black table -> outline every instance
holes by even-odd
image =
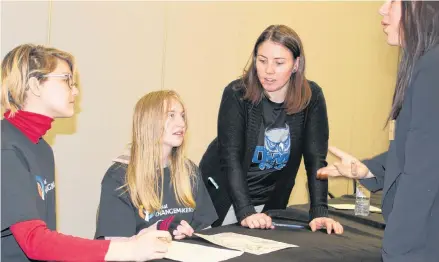
[[[287,229],[279,228],[272,230],[249,229],[236,225],[231,225],[209,229],[202,232],[204,234],[213,234],[225,232],[230,232],[248,235],[298,245],[298,248],[291,248],[257,256],[247,253],[235,258],[228,260],[229,262],[247,261],[251,262],[264,261],[274,262],[279,261],[304,261],[308,262],[317,261],[357,262],[364,261],[381,261],[381,240],[383,236],[383,229],[367,223],[363,223],[359,220],[351,219],[347,216],[341,216],[331,212],[330,216],[340,222],[344,227],[344,235],[338,235],[333,234],[329,235],[323,230],[316,232],[312,232],[308,229]],[[307,205],[291,206],[285,210],[274,210],[269,212],[275,222],[300,224],[307,225],[308,215]],[[199,244],[221,248],[197,237],[182,241],[189,243]]]
[[[342,217],[347,219],[348,223],[351,221],[357,222],[361,224],[368,225],[380,229],[384,230],[385,226],[385,222],[383,217],[381,213],[376,213],[370,212],[369,216],[355,216],[354,210],[338,210],[329,206],[328,210],[330,215],[338,219]],[[355,204],[355,195],[343,195],[342,197],[335,198],[328,200],[328,204]],[[371,195],[370,201],[370,205],[381,208],[381,203],[382,191]],[[297,209],[305,212],[309,210],[309,204],[302,205],[294,205],[287,208],[292,209]]]

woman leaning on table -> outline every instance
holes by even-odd
[[[251,228],[272,228],[271,218],[262,211],[273,209],[285,209],[295,182],[297,172],[303,156],[306,169],[310,196],[310,226],[313,231],[323,228],[338,234],[343,233],[343,228],[339,223],[328,217],[327,197],[328,193],[328,182],[315,179],[318,168],[325,167],[329,133],[325,99],[322,90],[317,83],[309,80],[305,77],[305,56],[302,42],[295,31],[284,25],[272,25],[265,29],[257,39],[252,52],[251,64],[242,77],[230,83],[224,90],[218,116],[218,136],[211,144],[201,160],[200,168],[219,217],[215,225],[224,225],[238,222],[243,226]]]

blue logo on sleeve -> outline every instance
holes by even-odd
[[[35,176],[38,192],[39,195],[42,200],[45,200],[47,193],[55,188],[55,184],[54,181],[48,183],[46,179],[44,179],[40,176]]]

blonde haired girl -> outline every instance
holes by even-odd
[[[176,239],[181,239],[192,234],[196,230],[208,227],[218,218],[196,166],[184,156],[185,143],[184,138],[187,127],[184,104],[176,92],[166,90],[149,93],[140,99],[135,106],[132,129],[132,140],[129,152],[117,158],[115,162],[109,169],[103,179],[100,205],[98,215],[96,237],[128,237],[150,227],[170,231]]]

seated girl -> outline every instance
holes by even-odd
[[[138,101],[135,107],[133,120],[132,141],[129,151],[116,159],[103,178],[100,202],[97,220],[96,238],[132,237],[144,229],[151,230],[168,230],[176,240],[192,235],[194,231],[209,227],[217,218],[216,212],[196,165],[184,156],[184,139],[187,128],[184,105],[176,92],[172,91],[156,91],[146,95]]]

